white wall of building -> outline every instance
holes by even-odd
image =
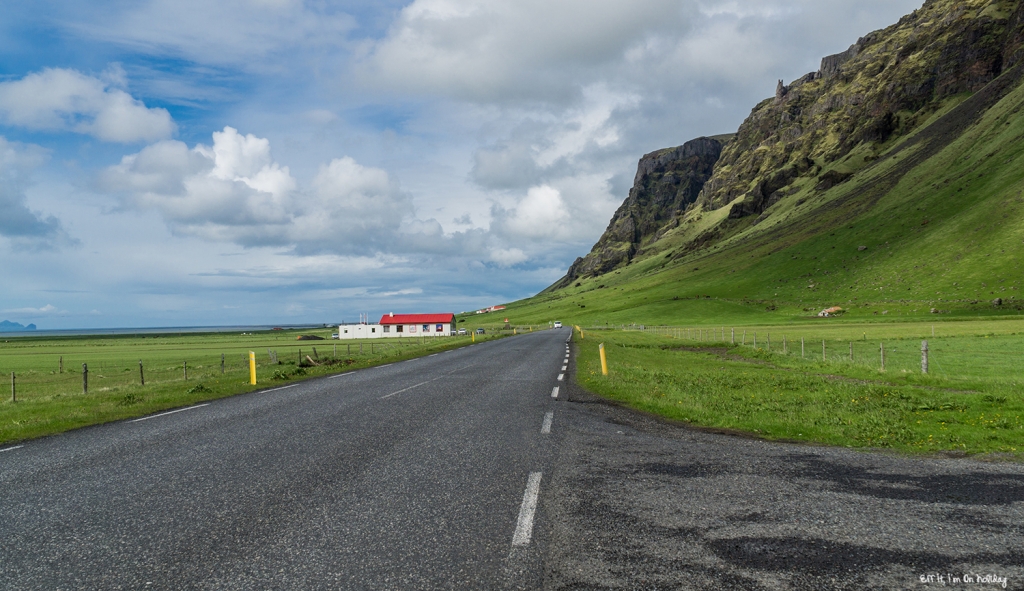
[[[432,337],[449,336],[453,335],[452,325],[448,323],[432,323],[428,324],[414,324],[392,325],[366,324],[340,325],[338,330],[339,340],[353,339],[393,338],[412,337]]]

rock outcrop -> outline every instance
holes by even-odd
[[[579,277],[601,275],[627,263],[641,251],[644,245],[656,240],[662,230],[673,223],[697,198],[705,183],[711,177],[724,145],[716,139],[702,137],[679,146],[647,154],[640,159],[632,188],[628,197],[615,213],[607,229],[589,254],[576,260],[562,279],[548,289],[556,289],[570,285]]]
[[[698,202],[707,210],[725,207],[739,199],[729,216],[734,219],[762,213],[774,194],[801,177],[817,176],[823,169],[864,143],[879,146],[914,131],[952,95],[976,92],[1024,56],[1024,3],[987,0],[932,0],[891,27],[866,35],[844,52],[823,58],[819,72],[810,73],[787,86],[780,81],[774,98],[761,102],[737,131],[736,139],[724,150],[715,175],[706,185]]]

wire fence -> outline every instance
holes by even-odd
[[[628,325],[620,327],[621,330],[642,332],[707,346],[715,343],[754,348],[781,358],[843,366],[856,366],[883,372],[918,373],[950,378],[993,379],[1017,382],[1024,378],[1024,335],[1013,333],[1006,334],[919,336],[894,337],[890,335],[873,339],[865,332],[858,338],[830,336],[808,335],[806,329],[787,330],[783,329]],[[600,330],[604,327],[596,327],[588,330]]]

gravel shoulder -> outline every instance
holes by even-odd
[[[737,589],[754,590],[984,588],[1024,589],[1024,466],[956,458],[920,459],[887,454],[766,441],[705,432],[675,425],[608,403],[572,384],[567,384],[569,400],[558,406],[559,458],[543,499],[550,524],[544,579],[544,589]]]

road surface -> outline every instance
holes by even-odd
[[[974,574],[1006,579],[1008,589],[1024,586],[1024,468],[959,460],[924,460],[743,439],[673,426],[603,402],[572,385],[567,328],[517,336],[418,359],[240,396],[0,448],[0,589],[800,589],[943,588],[919,577]]]

